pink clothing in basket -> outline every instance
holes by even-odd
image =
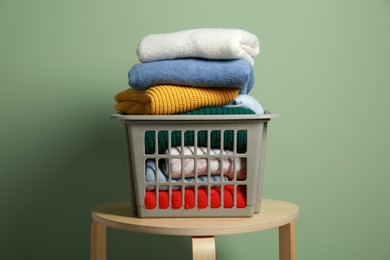
[[[207,158],[198,158],[197,163],[197,172],[198,176],[207,175],[210,167],[210,175],[221,175],[221,169],[223,169],[223,175],[230,179],[234,179],[234,175],[236,174],[236,180],[246,180],[246,158],[233,157],[218,157],[218,155],[224,156],[233,154],[233,152],[229,150],[224,150],[222,155],[220,149],[210,149],[210,154],[212,157],[209,161],[209,168]],[[205,147],[197,147],[195,150],[195,146],[185,146],[182,154],[182,147],[172,147],[171,150],[170,155],[188,155],[189,159],[184,159],[183,164],[183,173],[185,178],[195,176],[195,158],[191,158],[191,155],[208,155],[208,149]],[[170,170],[166,163],[163,167],[165,172],[171,174],[171,178],[181,178],[182,174],[182,165],[181,158],[175,158],[170,160]]]

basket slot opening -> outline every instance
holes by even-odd
[[[216,209],[216,208],[220,208],[222,206],[223,200],[220,199],[222,198],[221,191],[221,186],[217,185],[213,185],[212,187],[211,185],[209,200],[210,198],[210,207]]]
[[[210,138],[208,140],[207,145],[209,152],[210,150],[210,148],[215,149],[221,148],[223,143],[222,144],[221,134],[221,130],[214,130],[210,131]]]
[[[181,195],[182,191],[182,186],[176,185],[172,187],[171,198],[171,207],[174,209],[181,209],[183,205],[182,204],[182,197]]]
[[[241,129],[237,131],[236,137],[235,148],[237,153],[240,154],[245,154],[247,151],[247,145],[248,135],[248,131],[243,129]]]
[[[208,131],[206,130],[199,130],[196,135],[197,139],[194,143],[197,144],[198,147],[208,147]]]
[[[210,206],[210,200],[209,193],[210,195],[208,188],[204,186],[200,187],[198,187],[197,205],[199,209],[203,209],[208,207],[209,204]]]
[[[223,147],[221,144],[221,146],[223,150],[227,150],[235,152],[235,147],[234,142],[235,144],[234,131],[232,130],[226,130],[224,131],[223,140]]]
[[[184,195],[184,206],[186,209],[190,209],[195,208],[196,205],[195,204],[196,198],[198,194],[197,194],[195,189],[193,185],[189,186],[187,186],[185,187],[185,191],[183,195]]]
[[[161,209],[167,209],[169,206],[169,200],[170,196],[168,188],[168,186],[160,186],[158,190],[158,194],[157,207]]]
[[[170,151],[170,150],[172,147],[181,146],[182,135],[182,131],[180,130],[173,130],[171,133],[171,142],[168,143],[170,143],[170,147],[166,148]]]
[[[219,182],[224,179],[224,166],[221,158],[212,158],[212,160],[210,160],[210,163],[208,168],[210,168],[210,173],[211,175],[209,180],[211,181],[209,182]]]
[[[156,132],[152,130],[148,130],[144,132],[144,153],[147,155],[155,154],[156,152],[156,147],[158,147],[156,144]]]
[[[235,204],[237,208],[245,208],[247,205],[247,186],[245,185],[237,185],[237,187],[235,190],[235,196],[234,201],[237,203]]]
[[[156,207],[156,195],[157,189],[156,191],[156,186],[150,185],[146,187],[145,196],[145,208],[148,209],[155,209]]]
[[[162,180],[161,179],[162,176],[159,176],[159,172],[157,167],[156,166],[156,159],[152,158],[147,158],[144,163],[145,169],[145,183],[155,183],[157,179],[158,180]]]
[[[158,146],[158,154],[165,154],[167,149],[168,149],[169,143],[170,143],[169,138],[168,130],[160,130],[158,133],[158,139],[156,145],[157,148]]]
[[[246,181],[247,179],[247,158],[245,157],[239,157],[234,160],[234,180],[237,181]]]

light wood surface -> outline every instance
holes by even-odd
[[[295,222],[292,222],[285,225],[279,227],[279,259],[282,260],[296,260],[296,243],[295,226]]]
[[[105,260],[106,258],[106,226],[103,224],[96,221],[93,221],[91,225],[91,259],[96,260]]]
[[[192,250],[193,260],[212,260],[216,259],[215,239],[216,238],[212,236],[210,237],[192,237]]]
[[[297,218],[299,209],[297,205],[284,201],[268,199],[263,199],[260,213],[248,218],[177,218],[140,218],[132,214],[133,210],[129,201],[122,201],[100,205],[94,208],[92,212],[92,218],[96,221],[104,224],[110,227],[127,231],[155,234],[185,236],[210,236],[232,234],[259,231],[285,225],[293,221]]]
[[[263,199],[260,213],[248,218],[144,218],[140,218],[132,213],[135,211],[129,201],[122,201],[100,205],[94,208],[92,212],[91,239],[91,260],[106,260],[106,226],[127,231],[166,235],[192,236],[193,260],[216,260],[215,235],[221,235],[250,232],[259,231],[278,227],[279,235],[279,260],[296,260],[295,219],[297,218],[299,209],[297,205],[289,202],[269,199]]]

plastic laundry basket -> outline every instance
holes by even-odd
[[[126,143],[130,178],[130,187],[139,217],[218,217],[251,216],[255,213],[260,212],[261,206],[263,183],[265,147],[268,121],[278,115],[267,113],[263,115],[162,115],[157,116],[125,115],[114,114],[112,118],[119,119],[124,123],[126,135]]]

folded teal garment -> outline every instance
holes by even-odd
[[[173,85],[199,87],[229,87],[240,88],[240,94],[247,94],[252,88],[254,84],[254,76],[253,67],[248,61],[239,59],[233,60],[215,60],[193,59],[175,59],[171,60],[165,60],[142,63],[137,64],[132,67],[128,74],[129,80],[129,85],[133,88],[139,90],[144,90],[150,87],[158,85]]]
[[[221,135],[223,139],[223,149],[234,150],[234,145],[236,145],[237,153],[245,153],[247,148],[247,130],[243,130],[237,131],[237,134],[234,138],[234,132],[231,130],[227,130],[222,133],[219,131],[212,131],[208,133],[205,131],[198,131],[197,138],[198,146],[207,147],[208,137],[210,138],[210,148],[215,149],[221,149]],[[154,154],[156,151],[156,133],[158,140],[158,153],[160,154],[164,153],[168,148],[168,131],[159,131],[158,134],[154,131],[146,131],[144,136],[145,154]],[[182,113],[181,115],[206,115],[251,114],[255,114],[252,110],[240,107],[231,108],[221,107],[206,107]],[[171,146],[181,146],[181,131],[172,131],[170,138]],[[194,131],[184,131],[184,146],[194,146]]]

